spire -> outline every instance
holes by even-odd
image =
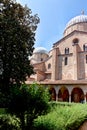
[[[82,9],[81,14],[84,15],[84,10],[83,11]]]

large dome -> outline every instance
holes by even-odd
[[[73,18],[67,23],[66,28],[66,29],[71,26],[75,24],[80,23],[87,22],[87,15],[82,14],[82,15],[77,16]]]
[[[38,47],[34,49],[33,53],[43,53],[48,54],[47,50],[43,47]]]

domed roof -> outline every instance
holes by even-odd
[[[48,54],[47,50],[43,47],[38,47],[34,49],[33,53],[43,53]]]
[[[82,15],[77,16],[73,18],[67,23],[66,28],[67,28],[77,23],[86,22],[87,22],[87,15],[82,14]]]

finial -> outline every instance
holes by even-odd
[[[82,9],[81,14],[84,15],[84,10],[83,11]]]

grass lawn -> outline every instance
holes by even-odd
[[[37,130],[39,129],[44,130],[78,130],[78,129],[81,125],[87,118],[87,104],[77,104],[73,103],[75,104],[65,103],[57,103],[57,105],[53,105],[51,112],[50,111],[47,115],[38,117],[35,121],[34,124],[35,122],[35,128],[36,126]]]
[[[83,104],[79,103],[80,104],[74,103],[69,103],[59,102],[55,103],[57,102],[52,102],[51,104],[50,102],[51,109],[48,114],[40,116],[36,119],[34,121],[34,130],[78,130],[81,125],[82,125],[85,120],[87,120],[87,104]],[[11,122],[10,125],[11,123],[13,127],[14,125],[13,121],[14,122],[15,120],[16,122],[17,125],[15,125],[18,129],[19,130],[19,126],[18,126],[17,122],[18,119],[18,123],[19,122],[18,118],[16,121],[16,119],[17,118],[11,117],[10,116],[8,122]],[[6,117],[6,115],[5,109],[4,108],[0,108],[0,115],[2,115],[1,117],[5,116],[2,114],[5,114]],[[4,118],[8,119],[7,118],[7,117]]]

